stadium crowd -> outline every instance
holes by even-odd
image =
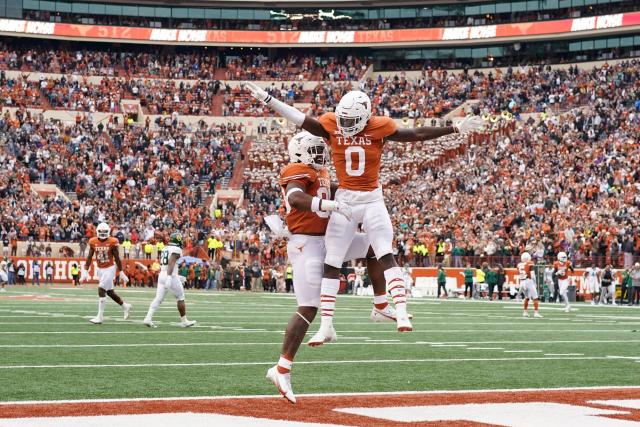
[[[242,128],[231,125],[207,125],[203,122],[191,127],[168,119],[145,126],[122,126],[112,122],[105,126],[94,127],[85,115],[75,125],[67,125],[19,110],[13,118],[6,113],[0,120],[1,149],[0,156],[3,166],[0,176],[0,235],[10,240],[70,241],[83,242],[94,233],[93,225],[104,220],[111,224],[120,240],[129,239],[139,256],[145,242],[156,242],[169,230],[180,228],[193,244],[201,240],[215,225],[204,204],[207,191],[214,194],[217,183],[223,178],[230,178],[245,140]],[[41,197],[31,190],[28,183],[54,183],[64,192],[75,193],[77,200],[59,196]]]
[[[382,178],[396,230],[397,255],[403,263],[426,265],[442,259],[449,265],[462,265],[464,255],[475,261],[488,256],[504,256],[504,266],[513,264],[515,254],[527,247],[539,256],[550,257],[564,249],[576,263],[584,265],[595,255],[600,263],[627,264],[640,252],[638,151],[640,94],[638,63],[634,61],[582,71],[572,67],[562,71],[540,66],[454,75],[438,70],[425,70],[420,78],[411,81],[403,75],[365,80],[359,87],[370,94],[378,113],[415,119],[440,115],[470,98],[480,101],[472,108],[492,122],[502,110],[519,119],[501,127],[505,119],[496,120],[496,134],[475,135],[470,139],[452,136],[423,144],[391,144],[384,156]],[[80,115],[75,126],[54,123],[20,109],[15,119],[5,115],[0,123],[3,132],[2,161],[6,166],[2,179],[2,236],[13,239],[80,241],[91,233],[91,224],[107,218],[124,237],[142,243],[175,226],[183,229],[192,242],[204,242],[209,235],[221,242],[226,250],[251,265],[255,260],[265,265],[279,265],[286,260],[281,242],[272,241],[262,222],[263,215],[280,209],[281,193],[276,181],[277,170],[286,160],[283,148],[290,133],[265,124],[248,156],[242,207],[223,202],[212,218],[203,208],[202,182],[213,192],[217,181],[231,175],[245,137],[241,128],[214,126],[185,127],[176,119],[143,126],[125,126],[112,122],[95,130],[91,124],[91,115]],[[24,185],[36,181],[56,183],[63,191],[75,191],[79,200],[40,199]],[[331,82],[314,90],[314,110],[317,115],[339,98],[344,86]],[[296,100],[289,87],[273,83],[271,93],[290,101]],[[524,113],[540,113],[540,122],[524,117]],[[245,114],[264,115],[265,110],[248,110]],[[237,90],[229,95],[246,97]],[[38,85],[45,94],[52,89]]]

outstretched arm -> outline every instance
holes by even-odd
[[[267,92],[252,82],[245,82],[241,85],[251,93],[252,97],[262,102],[283,117],[297,126],[299,126],[316,136],[326,138],[330,137],[328,133],[317,119],[306,115],[297,109],[280,101],[267,93]]]
[[[317,213],[334,211],[344,216],[350,221],[352,215],[351,208],[347,205],[345,203],[332,200],[323,199],[318,197],[313,197],[304,191],[304,186],[297,182],[290,182],[287,186],[285,192],[286,203],[292,208],[304,211],[309,211]]]
[[[467,133],[467,132],[479,130],[484,125],[482,118],[478,116],[469,116],[466,117],[456,125],[445,127],[434,127],[426,126],[410,129],[397,129],[396,132],[386,138],[388,140],[402,142],[415,142],[435,139],[447,135],[455,133]]]
[[[453,133],[457,133],[455,128],[453,126],[445,127],[430,127],[427,126],[410,129],[399,129],[393,134],[387,137],[386,139],[391,141],[406,142],[413,142],[429,140],[438,138],[442,136],[448,135]]]

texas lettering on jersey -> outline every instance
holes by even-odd
[[[89,246],[93,248],[98,269],[99,268],[107,268],[113,266],[115,262],[113,257],[112,248],[117,247],[119,243],[118,239],[114,237],[110,237],[105,240],[101,240],[96,237],[94,237],[89,240]]]
[[[325,234],[330,212],[316,212],[304,211],[293,208],[289,205],[286,196],[286,188],[289,183],[295,182],[303,186],[305,193],[313,197],[318,197],[322,199],[330,199],[330,178],[328,170],[324,168],[317,170],[310,166],[299,163],[286,165],[281,171],[279,181],[282,190],[287,212],[285,220],[289,231],[294,234],[321,235]]]
[[[379,179],[384,142],[385,138],[395,133],[397,129],[395,122],[390,117],[378,116],[371,117],[363,131],[353,137],[346,137],[339,132],[336,121],[335,113],[326,113],[318,119],[329,135],[328,142],[331,148],[332,158],[339,184],[339,188],[357,191],[374,191],[380,186]]]

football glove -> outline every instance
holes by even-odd
[[[129,282],[129,278],[127,276],[124,272],[125,271],[121,271],[119,274],[119,278],[123,283],[127,283]]]
[[[461,134],[474,131],[480,130],[484,126],[484,122],[480,116],[467,116],[456,125],[453,126],[456,132]]]
[[[351,221],[353,215],[351,206],[345,203],[340,201],[328,200],[322,200],[321,207],[323,211],[329,211],[334,212],[343,216],[349,221]]]
[[[279,215],[269,215],[264,218],[265,222],[268,226],[274,235],[278,238],[287,238],[291,236],[291,234]]]
[[[243,88],[248,91],[249,91],[252,97],[262,102],[266,103],[269,97],[270,97],[268,93],[257,85],[255,83],[246,81],[242,83]]]

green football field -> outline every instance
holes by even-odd
[[[11,288],[0,296],[0,401],[143,397],[273,395],[276,389],[264,378],[266,370],[277,361],[285,324],[296,306],[292,295],[192,291],[187,294],[188,317],[198,321],[197,328],[180,329],[174,299],[168,298],[157,313],[158,329],[149,329],[140,324],[154,294],[153,290],[119,289],[119,293],[134,306],[131,319],[123,322],[121,308],[109,300],[104,325],[92,325],[87,320],[95,315],[97,304],[96,289],[57,289]],[[392,323],[374,324],[369,319],[371,297],[339,296],[335,321],[339,343],[316,348],[302,347],[293,369],[293,385],[296,393],[370,392],[632,385],[640,385],[640,308],[575,305],[575,311],[566,315],[558,304],[540,304],[544,319],[522,319],[520,303],[422,299],[410,300],[410,310],[414,315],[414,333],[397,334]]]

